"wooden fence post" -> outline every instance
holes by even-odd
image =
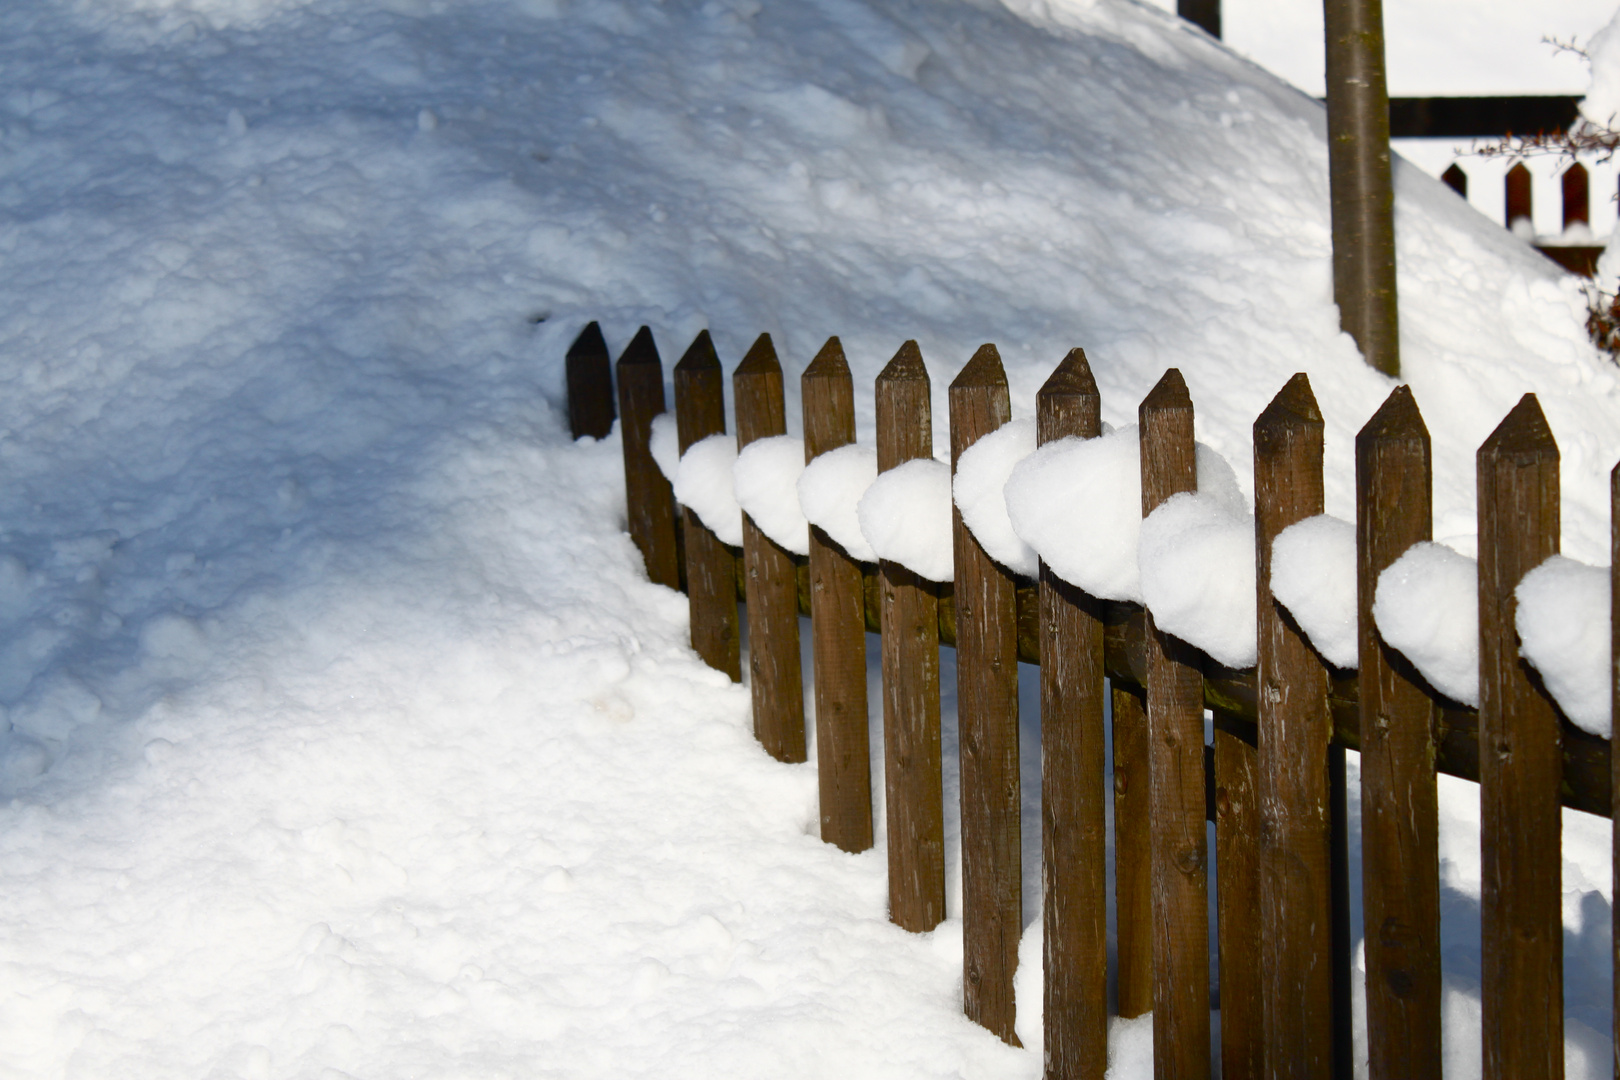
[[[1101,1080],[1107,1068],[1106,823],[1103,639],[1100,601],[1052,573],[1043,560],[1040,567],[1040,621],[1042,764],[1042,838],[1044,977],[1044,1074],[1047,1080]],[[1100,433],[1100,396],[1083,350],[1073,349],[1036,395],[1038,442],[1044,444],[1065,437],[1096,438]]]
[[[741,682],[736,574],[736,556],[690,508],[682,507],[692,645],[707,664],[728,674],[733,682]],[[679,449],[683,455],[690,446],[705,437],[724,433],[723,374],[708,331],[701,331],[673,370]]]
[[[1151,842],[1154,943],[1154,1076],[1182,1080],[1210,1076],[1210,1025],[1205,773],[1203,731],[1203,691],[1200,656],[1192,646],[1156,628],[1150,611],[1147,615],[1147,708],[1152,809]],[[1196,490],[1192,403],[1179,369],[1169,369],[1139,407],[1143,517],[1177,493]]]
[[[1215,710],[1212,752],[1217,872],[1217,945],[1219,960],[1220,1053],[1224,1080],[1243,1080],[1262,1077],[1265,1054],[1262,975],[1261,856],[1260,770],[1255,727],[1237,721],[1233,714]]]
[[[769,754],[784,762],[806,761],[802,676],[799,642],[797,573],[793,555],[765,535],[745,512],[743,516],[743,547],[745,594],[750,637],[750,687],[756,736]],[[769,335],[761,334],[732,375],[739,450],[760,439],[786,434],[782,370]],[[824,834],[828,810],[824,802],[822,809]]]
[[[1111,685],[1114,807],[1117,1005],[1121,1018],[1135,1018],[1153,1010],[1153,951],[1151,829],[1151,794],[1149,740],[1145,698],[1137,690],[1116,684]]]
[[[1361,750],[1364,939],[1370,1078],[1382,1080],[1441,1075],[1441,1007],[1435,706],[1415,670],[1401,654],[1384,643],[1373,622],[1372,607],[1379,574],[1414,544],[1431,538],[1432,477],[1429,434],[1408,387],[1399,385],[1356,436],[1359,719]]]
[[[653,460],[649,447],[651,420],[666,410],[661,362],[649,328],[642,325],[617,362],[619,408],[626,482],[628,531],[643,556],[650,581],[675,589],[680,589],[680,571],[676,535],[676,508],[670,483]]]
[[[960,746],[964,961],[964,1004],[966,1015],[1013,1045],[1020,1045],[1014,1030],[1015,1008],[1013,986],[1021,924],[1020,778],[1019,769],[1016,604],[1014,576],[985,553],[953,504],[954,589],[957,642],[958,721]],[[952,475],[964,450],[1010,420],[1010,402],[1005,373],[994,345],[981,346],[949,387]]]
[[[811,527],[809,566],[821,827],[822,839],[852,853],[870,848],[873,842],[863,583],[860,565],[818,527]],[[837,336],[827,341],[800,378],[806,461],[856,440],[852,377]]]
[[[1264,1057],[1268,1077],[1307,1080],[1332,1076],[1334,1061],[1332,827],[1328,754],[1334,728],[1328,708],[1328,672],[1292,618],[1275,602],[1270,589],[1271,547],[1278,534],[1292,524],[1323,512],[1324,423],[1307,376],[1297,373],[1253,424],[1258,620],[1258,723],[1262,887],[1259,970],[1263,973]],[[1223,953],[1222,986],[1224,1040],[1225,969]]]
[[[565,367],[571,434],[576,439],[586,435],[600,439],[610,434],[614,417],[613,392],[609,354],[598,323],[592,320],[578,335],[566,353]]]
[[[883,714],[890,919],[913,933],[931,930],[945,918],[938,608],[939,587],[895,562],[880,561],[879,610],[881,632]],[[912,459],[932,456],[930,380],[916,342],[907,340],[875,380],[878,469],[884,472]]]
[[[1561,819],[1562,737],[1556,708],[1518,651],[1515,590],[1523,575],[1560,550],[1559,451],[1534,394],[1526,394],[1478,450],[1480,694],[1479,726],[1482,829],[1482,993],[1485,1079],[1562,1078],[1564,1066],[1561,886]]]

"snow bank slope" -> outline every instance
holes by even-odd
[[[1113,422],[1125,420],[1166,364],[1180,365],[1200,407],[1201,435],[1242,467],[1252,418],[1294,369],[1310,370],[1330,422],[1330,509],[1347,512],[1350,436],[1388,391],[1337,332],[1330,296],[1321,115],[1314,104],[1159,13],[1116,0],[1055,4],[552,0],[13,0],[0,15],[0,704],[9,723],[0,740],[0,1072],[28,1076],[320,1075],[747,1075],[1034,1076],[1040,1065],[961,1020],[956,931],[911,938],[885,925],[881,855],[850,858],[817,843],[810,774],[768,762],[747,736],[745,695],[716,681],[684,648],[684,604],[647,584],[624,534],[615,445],[569,446],[558,413],[562,348],[587,319],[601,319],[616,349],[645,320],[671,358],[707,323],[730,364],[760,330],[773,331],[792,377],[828,333],[840,333],[863,386],[905,337],[918,336],[934,369],[942,438],[945,383],[981,340],[1001,345],[1020,411],[1070,345],[1087,346]],[[1406,361],[1437,440],[1439,535],[1471,530],[1471,452],[1524,388],[1537,389],[1565,449],[1567,551],[1591,560],[1602,547],[1600,475],[1615,447],[1613,375],[1583,345],[1573,288],[1421,175],[1400,175]]]

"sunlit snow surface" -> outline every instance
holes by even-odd
[[[686,646],[685,600],[648,584],[625,534],[617,444],[570,446],[560,411],[562,351],[586,320],[600,319],[614,352],[646,321],[669,362],[707,325],[729,370],[757,333],[771,331],[787,368],[789,430],[798,432],[797,373],[829,333],[841,335],[855,374],[862,441],[872,440],[871,380],[905,338],[917,337],[933,373],[936,448],[946,447],[945,386],[983,340],[1001,347],[1018,416],[1069,347],[1087,348],[1110,423],[1125,423],[1167,365],[1181,367],[1198,409],[1199,434],[1247,474],[1252,419],[1295,370],[1308,370],[1327,421],[1328,510],[1351,513],[1351,438],[1393,385],[1361,365],[1331,306],[1322,114],[1314,103],[1158,12],[1117,0],[1002,6],[948,1],[365,3],[354,0],[10,0],[0,11],[0,695],[7,719],[0,773],[0,1073],[16,1076],[1037,1076],[1039,1056],[1005,1047],[960,1017],[960,925],[912,938],[886,924],[883,853],[849,857],[817,841],[814,772],[769,761],[750,736],[746,692],[700,666]],[[1614,370],[1585,345],[1576,286],[1415,170],[1397,167],[1405,372],[1435,438],[1437,538],[1472,533],[1472,452],[1524,390],[1537,390],[1563,452],[1565,552],[1595,562],[1607,548],[1606,473],[1620,441]],[[1585,843],[1565,871],[1577,1007],[1607,999],[1592,973],[1608,954],[1605,846]],[[1026,921],[1036,916],[1034,785],[1025,781]]]

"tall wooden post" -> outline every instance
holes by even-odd
[[[1326,668],[1291,618],[1279,607],[1270,590],[1271,547],[1278,534],[1292,524],[1323,512],[1324,423],[1306,375],[1295,375],[1254,423],[1258,641],[1258,717],[1262,879],[1260,955],[1263,984],[1266,1075],[1273,1078],[1323,1078],[1332,1076],[1334,1056],[1332,963],[1331,810],[1328,755],[1332,732]]]
[[[1044,943],[1044,1058],[1046,1080],[1102,1080],[1107,1064],[1106,819],[1103,638],[1100,601],[1054,575],[1042,560],[1040,568],[1040,620],[1042,768],[1042,852]],[[1100,433],[1100,396],[1083,350],[1072,350],[1037,394],[1037,438],[1041,445],[1065,437],[1096,438]]]
[[[822,839],[850,852],[870,849],[873,841],[863,582],[860,565],[818,527],[811,527],[809,570]],[[856,440],[852,377],[838,337],[827,341],[800,378],[806,461]]]
[[[1519,653],[1515,622],[1517,586],[1524,575],[1560,549],[1559,451],[1534,394],[1526,394],[1477,452],[1477,499],[1479,548],[1481,897],[1484,1076],[1487,1080],[1561,1080],[1564,1070],[1560,783],[1562,779],[1562,735],[1556,708]]]
[[[736,556],[690,508],[682,507],[692,645],[708,665],[728,674],[733,682],[741,682],[739,626],[737,604]],[[673,371],[679,449],[682,454],[699,439],[725,432],[723,373],[707,329],[700,332]]]
[[[1358,673],[1362,798],[1364,936],[1369,1066],[1371,1080],[1392,1080],[1441,1075],[1441,994],[1435,708],[1415,668],[1379,636],[1371,613],[1379,575],[1414,543],[1431,539],[1432,486],[1430,436],[1408,387],[1397,387],[1356,438]]]
[[[1382,0],[1324,0],[1327,104],[1334,287],[1342,328],[1355,340],[1368,364],[1393,377],[1400,375],[1393,200],[1389,138],[1389,106],[1385,74]]]
[[[1156,628],[1150,611],[1147,616],[1147,708],[1152,812],[1151,817],[1154,989],[1154,1067],[1157,1080],[1196,1080],[1211,1074],[1208,913],[1208,876],[1201,656],[1194,647]],[[1193,404],[1179,369],[1169,369],[1139,407],[1143,517],[1177,493],[1196,490]]]
[[[1014,1030],[1014,978],[1021,927],[1020,775],[1019,770],[1016,604],[1014,575],[989,557],[953,505],[954,590],[957,637],[958,710],[960,743],[964,961],[964,1007],[967,1015],[1013,1045],[1020,1045]],[[952,474],[964,450],[1010,420],[1009,390],[1002,365],[994,345],[981,346],[949,388]]]
[[[886,559],[880,563],[879,606],[881,632],[883,715],[890,920],[913,933],[931,930],[945,918],[938,608],[939,586]],[[906,341],[875,380],[878,467],[881,472],[932,454],[930,380],[916,341]]]
[[[763,533],[746,513],[742,516],[745,593],[750,635],[750,686],[756,736],[771,755],[784,762],[803,762],[806,758],[802,676],[799,638],[797,577],[794,556]],[[785,434],[783,372],[768,334],[761,334],[732,375],[739,451],[756,440]]]

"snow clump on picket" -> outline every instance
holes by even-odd
[[[1269,583],[1273,597],[1287,609],[1317,651],[1334,666],[1353,670],[1358,664],[1357,592],[1355,531],[1353,523],[1325,514],[1307,518],[1283,529],[1273,541]]]
[[[736,499],[732,471],[737,455],[734,437],[718,432],[691,445],[681,457],[674,481],[674,495],[678,502],[692,510],[698,517],[722,542],[734,547],[742,544],[741,508]]]
[[[858,515],[862,532],[878,558],[896,562],[926,579],[939,582],[954,581],[951,478],[950,466],[936,459],[922,458],[906,462],[879,475],[858,502]]]
[[[650,424],[648,450],[655,463],[668,481],[674,483],[680,460],[677,422],[673,413],[665,412],[654,417]]]
[[[1012,420],[981,438],[962,452],[958,460],[953,485],[954,500],[965,524],[991,558],[1014,573],[1033,579],[1038,573],[1038,556],[1034,548],[1019,537],[1010,520],[1006,489],[1010,475],[1016,466],[1036,450],[1036,425],[1033,419]]]
[[[805,469],[803,440],[787,435],[781,435],[755,440],[739,452],[732,471],[736,499],[741,509],[768,538],[795,555],[809,555],[808,522],[801,509],[797,491],[798,479]]]
[[[1454,700],[1476,707],[1479,703],[1479,651],[1477,562],[1442,544],[1426,541],[1414,544],[1379,575],[1372,611],[1375,625],[1387,644],[1400,651],[1435,689]]]
[[[857,510],[861,498],[877,477],[877,456],[874,448],[857,444],[849,444],[819,455],[805,467],[796,484],[801,510],[809,523],[821,529],[852,558],[861,562],[876,562],[878,557],[862,532]]]
[[[1257,660],[1254,518],[1216,484],[1213,491],[1180,492],[1164,502],[1141,522],[1139,554],[1142,593],[1157,627],[1197,646],[1221,663],[1234,668],[1252,667]]]
[[[1521,654],[1537,668],[1547,689],[1570,720],[1585,731],[1609,739],[1612,728],[1612,688],[1610,682],[1610,637],[1611,601],[1609,568],[1592,566],[1556,554],[1525,575],[1517,587],[1516,627],[1521,643]]]

